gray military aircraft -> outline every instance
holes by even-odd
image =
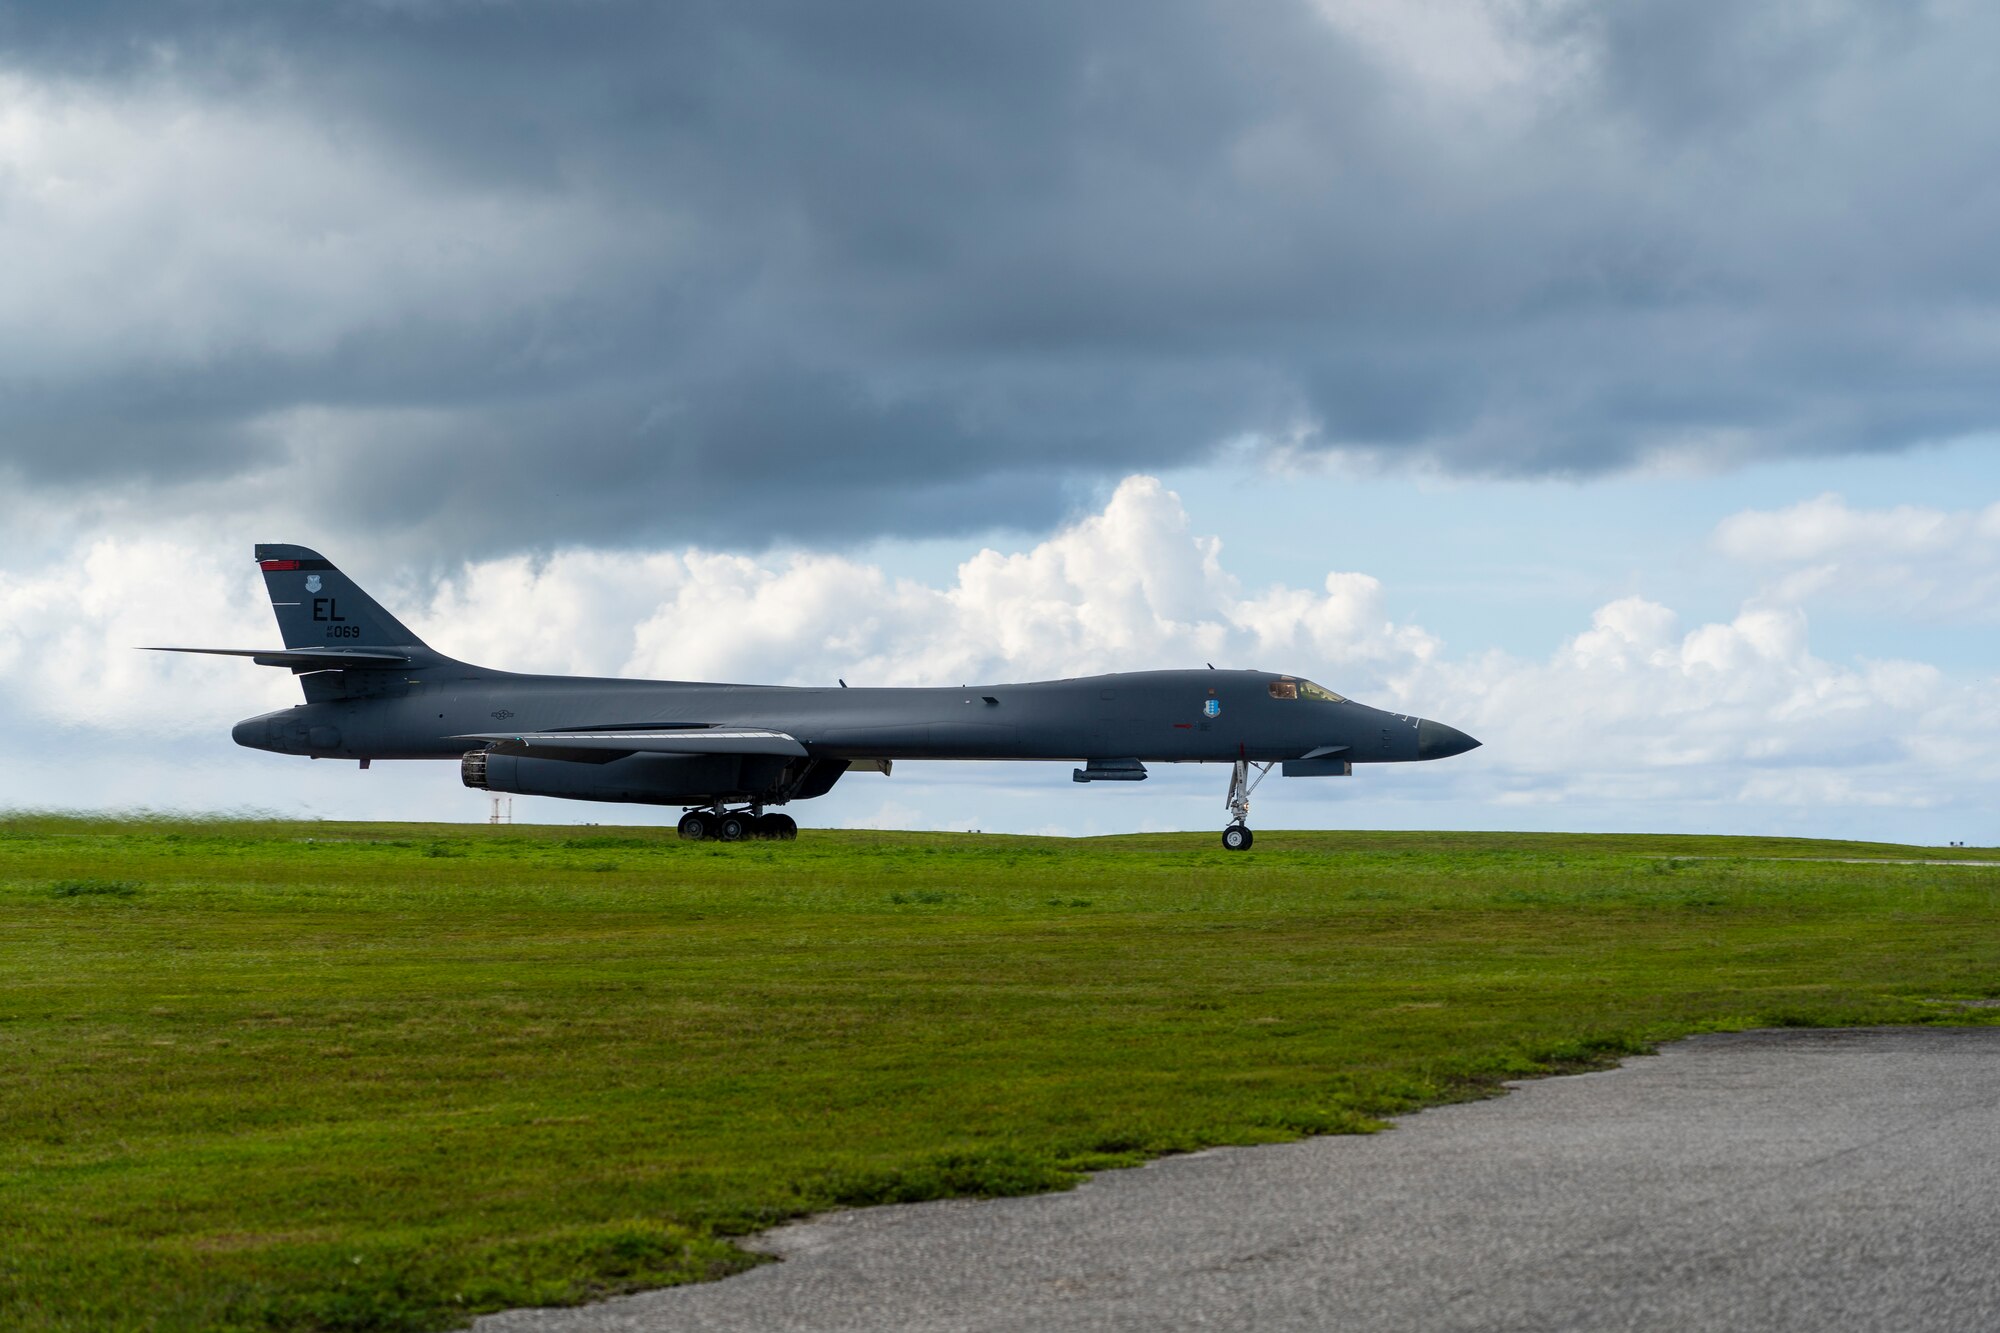
[[[431,650],[329,561],[303,546],[272,544],[254,548],[285,643],[284,649],[151,648],[241,657],[296,673],[307,703],[238,722],[232,736],[243,746],[318,759],[458,759],[464,785],[486,791],[685,807],[678,831],[687,839],[794,838],[796,822],[771,808],[823,795],[848,771],[890,772],[895,759],[1082,761],[1075,782],[1144,780],[1147,762],[1231,764],[1224,847],[1248,850],[1250,794],[1275,765],[1287,776],[1346,776],[1355,764],[1430,760],[1464,753],[1480,743],[1449,725],[1363,706],[1299,677],[1241,670],[1159,670],[1016,684],[928,688],[805,688],[517,674],[468,665]]]

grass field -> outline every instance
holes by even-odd
[[[843,1204],[1060,1188],[1092,1169],[1193,1147],[1367,1129],[1417,1106],[1489,1093],[1504,1078],[1588,1065],[1693,1031],[1763,1025],[1978,1021],[1996,1014],[1963,1002],[2000,995],[2000,869],[1887,864],[1910,850],[1863,844],[1661,837],[1261,832],[1254,853],[1225,854],[1211,833],[1088,840],[807,832],[795,844],[686,844],[656,829],[114,821],[0,817],[0,1328],[433,1329],[481,1312],[717,1276],[753,1263],[726,1238],[797,1213]],[[1763,858],[1860,857],[1862,865]]]

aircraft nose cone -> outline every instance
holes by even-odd
[[[1452,757],[1478,747],[1481,743],[1465,733],[1447,725],[1427,719],[1420,719],[1417,731],[1417,759],[1424,760]]]

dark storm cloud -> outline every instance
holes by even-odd
[[[1977,7],[1465,6],[1400,36],[1416,6],[1371,5],[1353,22],[1308,6],[1149,3],[1137,5],[78,5],[14,8],[0,22],[0,68],[44,120],[102,103],[120,124],[185,105],[246,138],[215,170],[132,194],[130,226],[155,248],[142,261],[99,220],[74,232],[80,272],[131,272],[132,297],[62,312],[65,338],[39,337],[34,298],[0,315],[5,338],[29,350],[0,374],[0,455],[30,487],[180,487],[311,474],[313,496],[363,526],[428,529],[456,546],[913,533],[1049,520],[1070,483],[1193,461],[1246,434],[1496,475],[1586,474],[1681,450],[1726,458],[1893,448],[1992,428],[2000,400],[1990,368],[2000,199],[1987,186],[1996,130],[1979,79],[2000,22]],[[18,169],[0,237],[63,223]],[[148,230],[147,208],[204,210],[248,239],[204,242],[202,223]],[[286,210],[295,195],[336,219]]]

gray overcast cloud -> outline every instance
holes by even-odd
[[[15,493],[51,505],[110,494],[271,523],[334,510],[346,531],[420,531],[432,551],[683,541],[745,546],[1051,522],[1075,484],[1199,461],[1233,439],[1500,475],[1589,474],[1680,454],[1715,461],[1898,448],[1990,430],[1999,414],[1991,52],[2000,48],[2000,11],[1984,5],[1488,4],[750,4],[147,4],[0,9],[0,462]]]

